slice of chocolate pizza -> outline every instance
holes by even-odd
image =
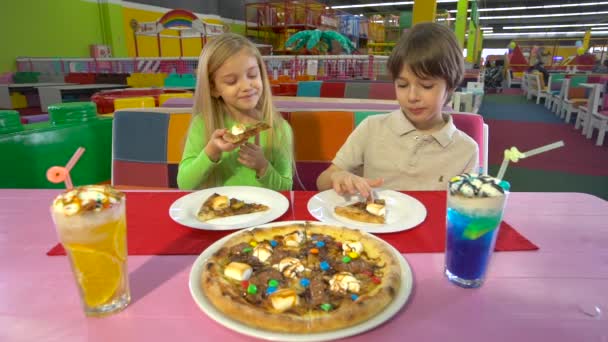
[[[241,124],[234,125],[228,132],[224,134],[223,139],[234,144],[239,144],[258,134],[262,131],[271,128],[268,124],[264,122],[259,122],[255,124],[248,126]]]
[[[197,214],[198,219],[202,221],[208,221],[213,219],[247,214],[269,210],[269,207],[265,205],[256,203],[248,203],[238,199],[225,196],[215,193],[205,200]]]
[[[369,223],[385,224],[386,208],[385,200],[377,199],[373,201],[363,201],[357,202],[344,206],[336,206],[334,209],[335,214],[352,220]]]

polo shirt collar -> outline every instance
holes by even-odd
[[[416,131],[416,127],[408,120],[403,112],[399,109],[391,113],[389,121],[390,129],[398,135],[402,136]],[[453,135],[456,130],[451,115],[443,114],[443,118],[446,123],[441,129],[431,134],[431,135],[442,147],[446,147],[452,140]]]

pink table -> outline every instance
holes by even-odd
[[[449,283],[443,276],[443,254],[405,254],[414,274],[414,290],[407,305],[390,321],[372,331],[348,339],[354,341],[585,341],[608,341],[608,202],[587,194],[573,193],[512,193],[504,218],[541,248],[535,252],[502,252],[496,254],[486,284],[478,290],[462,289]],[[83,315],[66,257],[49,257],[44,254],[56,241],[48,207],[57,190],[0,190],[0,341],[228,341],[253,339],[228,330],[210,319],[196,306],[188,290],[189,269],[197,256],[129,256],[130,279],[133,301],[126,311],[106,318],[87,318]],[[592,315],[594,306],[600,307],[602,314]]]

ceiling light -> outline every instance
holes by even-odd
[[[512,19],[535,18],[557,17],[574,16],[584,16],[595,15],[608,14],[608,11],[601,11],[597,12],[590,12],[568,13],[546,14],[524,15],[497,16],[479,17],[480,20],[488,20],[493,19],[491,20],[502,19]],[[452,21],[457,20],[454,18],[449,18],[446,20]]]
[[[576,27],[581,27],[604,26],[608,26],[608,23],[582,23],[580,24],[570,24],[548,25],[539,25],[517,26],[504,26],[503,29],[508,30],[517,30],[530,29],[549,28],[553,28]]]
[[[608,5],[608,2],[593,2],[589,3],[584,3],[562,4],[552,5],[530,6],[503,7],[497,8],[479,8],[477,12],[501,11],[511,11],[526,10],[539,9],[562,8],[572,7],[591,6]],[[449,13],[457,13],[457,10],[450,10]],[[469,8],[468,12],[472,11]]]
[[[350,5],[346,5],[332,6],[329,8],[336,9],[354,8],[373,7],[391,6],[406,5],[411,5],[415,2],[413,1],[403,1],[399,2],[394,2],[374,3],[364,4]],[[458,2],[458,0],[436,0],[436,3],[454,3]]]
[[[583,31],[568,31],[564,32],[535,32],[503,33],[490,33],[484,34],[484,37],[489,36],[544,36],[567,35],[583,35],[587,32]],[[597,31],[592,34],[599,34],[604,35],[608,34],[608,31]]]

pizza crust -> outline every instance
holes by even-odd
[[[362,232],[345,228],[325,225],[292,224],[270,228],[257,228],[240,233],[231,238],[206,262],[201,278],[202,289],[209,301],[222,313],[232,319],[253,327],[276,332],[295,333],[312,333],[336,330],[356,325],[371,318],[383,311],[395,298],[401,285],[401,270],[398,259],[392,249],[377,238]],[[357,300],[343,299],[337,308],[327,312],[306,304],[285,312],[278,312],[262,299],[254,305],[244,298],[245,289],[236,282],[224,277],[223,268],[229,261],[230,249],[255,241],[260,242],[267,240],[283,240],[284,236],[303,233],[304,239],[302,246],[314,235],[328,235],[338,241],[362,242],[364,249],[364,257],[377,263],[382,275],[378,277],[380,284],[365,293],[360,293]],[[262,264],[253,266],[254,274]]]

